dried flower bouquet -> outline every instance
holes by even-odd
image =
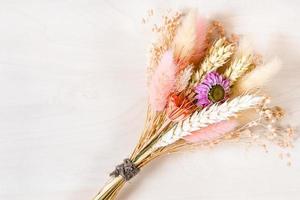
[[[279,121],[283,115],[283,111],[279,106],[269,107],[270,100],[263,91],[264,86],[281,67],[281,62],[277,58],[264,64],[260,58],[249,46],[245,40],[240,40],[234,35],[228,36],[220,22],[204,20],[194,9],[186,12],[171,13],[163,17],[163,23],[159,26],[155,25],[153,29],[158,35],[157,41],[152,44],[148,74],[149,102],[144,130],[131,156],[118,166],[111,174],[112,178],[96,196],[93,200],[107,200],[114,199],[125,183],[133,177],[147,164],[152,160],[168,153],[197,146],[211,146],[229,140],[253,142],[268,140],[282,147],[291,147],[294,136],[291,128],[279,125]],[[149,18],[154,12],[150,11]]]

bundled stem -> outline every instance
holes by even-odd
[[[256,105],[261,101],[262,101],[262,97],[258,97],[249,95],[243,95],[245,96],[238,97],[229,102],[226,102],[220,105],[212,105],[209,109],[205,109],[201,111],[195,112],[190,117],[183,121],[179,122],[175,125],[169,120],[164,121],[160,127],[154,124],[154,129],[150,128],[153,131],[157,127],[159,127],[158,131],[151,132],[150,136],[147,129],[144,133],[137,148],[135,150],[130,159],[134,164],[139,169],[155,158],[169,151],[173,151],[181,146],[182,143],[178,142],[182,137],[187,135],[193,131],[217,122],[228,119],[228,118],[234,116],[238,112],[252,107]],[[120,175],[106,185],[100,193],[96,196],[94,200],[104,200],[113,199],[125,182]],[[158,124],[161,124],[160,120],[158,120]],[[146,135],[148,139],[144,139]],[[158,116],[158,118],[163,116]]]
[[[113,200],[124,185],[125,183],[124,179],[120,176],[116,177],[115,177],[108,182],[102,189],[93,199],[94,200]]]
[[[165,151],[161,151],[161,149],[152,149],[153,145],[158,141],[159,135],[168,130],[170,125],[172,122],[168,120],[164,122],[165,118],[165,114],[161,113],[157,114],[157,112],[154,117],[152,112],[149,109],[147,113],[146,125],[142,135],[137,145],[130,158],[136,167],[140,169],[150,162],[150,161],[166,152],[167,148],[163,150]],[[99,193],[95,196],[93,200],[113,200],[121,189],[126,183],[122,176],[118,175],[120,176],[115,177],[106,184]]]

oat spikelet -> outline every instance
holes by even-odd
[[[234,45],[232,44],[227,44],[226,38],[224,37],[216,41],[210,49],[208,54],[206,58],[204,60],[200,67],[194,74],[193,79],[193,83],[196,84],[200,82],[202,78],[202,76],[208,72],[217,70],[218,68],[222,66],[228,61],[234,50]]]
[[[187,86],[189,83],[192,73],[193,65],[190,65],[184,69],[180,72],[179,73],[177,76],[176,81],[176,91],[179,92],[183,91]]]
[[[261,103],[264,97],[260,96],[256,96],[248,94],[234,98],[232,101],[227,101],[221,104],[215,104],[200,111],[195,112],[188,118],[180,122],[162,136],[159,140],[153,147],[156,148],[163,147],[173,143],[182,138],[189,135],[194,131],[200,130],[202,128],[209,126],[210,124],[214,124],[233,117],[236,117],[237,113],[244,110],[255,107]]]
[[[173,42],[174,56],[175,60],[179,63],[186,63],[191,57],[194,51],[197,35],[196,25],[197,19],[197,12],[194,10],[190,10],[184,18],[181,25],[178,29],[175,37]]]
[[[274,58],[273,60],[266,64],[261,66],[257,66],[252,72],[248,74],[244,77],[242,79],[240,82],[239,87],[242,91],[247,91],[253,88],[258,88],[263,86],[280,70],[282,66],[282,62],[277,58]]]

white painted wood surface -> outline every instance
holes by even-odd
[[[20,0],[0,0],[0,200],[89,200],[107,180],[109,171],[132,151],[142,127],[146,101],[145,81],[146,49],[150,43],[151,35],[149,30],[140,23],[148,8],[159,10],[168,8],[197,7],[206,16],[219,18],[236,33],[245,34],[253,40],[255,48],[267,57],[278,56],[283,59],[284,69],[270,84],[269,89],[275,102],[285,107],[292,125],[299,126],[300,74],[300,1],[267,0],[255,1],[250,0],[234,1],[223,0],[213,1],[141,1],[61,0],[24,1]],[[293,162],[291,167],[286,167],[286,162],[279,159],[274,147],[267,155],[259,148],[246,149],[241,144],[223,145],[214,149],[185,152],[159,159],[146,168],[123,191],[119,199],[142,200],[162,199],[169,200],[288,200],[298,200],[300,196],[300,141],[291,152]]]

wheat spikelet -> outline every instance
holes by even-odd
[[[242,38],[240,42],[239,43],[239,47],[235,55],[235,57],[228,68],[226,70],[224,74],[226,77],[230,79],[231,83],[232,84],[248,70],[251,66],[253,62],[254,57],[253,52],[253,50],[249,41],[247,38]]]
[[[193,83],[196,84],[200,82],[202,78],[202,76],[208,72],[213,71],[214,71],[225,64],[228,60],[232,54],[234,50],[234,45],[232,44],[227,44],[226,38],[224,37],[216,41],[210,49],[207,56],[206,57],[200,67],[194,74],[193,79]]]
[[[176,82],[176,91],[180,92],[184,90],[187,86],[189,83],[189,81],[191,77],[192,73],[193,65],[190,65],[184,69],[177,75]]]
[[[224,74],[229,80],[230,78],[231,84],[232,84],[248,70],[252,63],[253,55],[251,54],[247,54],[249,55],[241,55],[234,59],[234,60],[231,64],[226,70]]]
[[[182,121],[177,124],[170,130],[162,136],[159,140],[153,147],[156,148],[163,147],[173,143],[178,140],[186,136],[191,134],[191,132],[198,130],[211,124],[217,123],[222,121],[227,120],[232,117],[235,117],[238,112],[257,106],[265,98],[261,96],[256,96],[247,94],[235,98],[231,101],[227,101],[221,104],[215,104],[200,111],[197,111],[188,118]]]

